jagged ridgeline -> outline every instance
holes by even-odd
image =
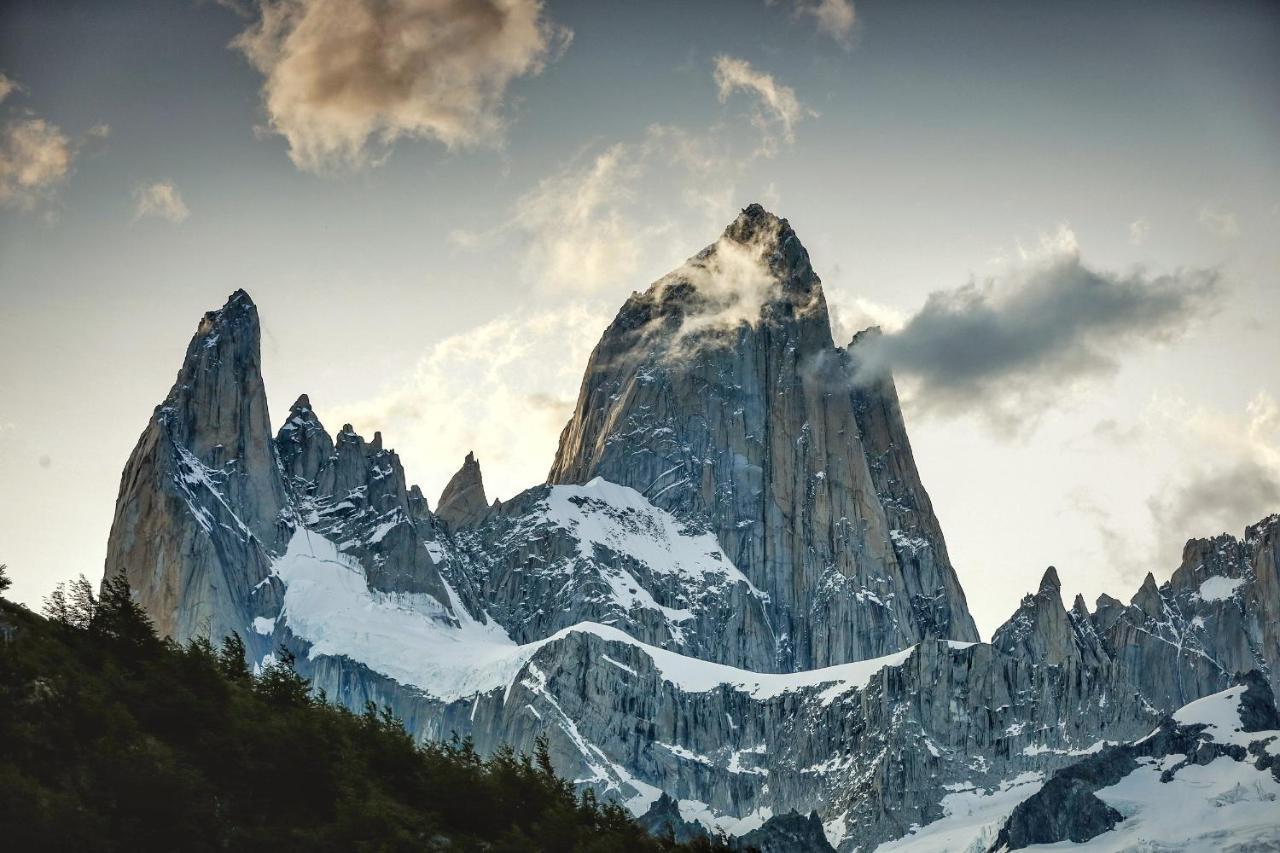
[[[592,353],[578,399],[545,482],[499,504],[486,499],[479,460],[469,455],[432,510],[392,450],[345,427],[332,436],[303,395],[273,435],[261,376],[257,309],[242,290],[202,319],[172,391],[155,411],[125,469],[108,552],[107,575],[124,573],[162,632],[179,639],[240,633],[255,664],[285,645],[314,684],[343,705],[388,704],[421,739],[469,734],[486,753],[506,744],[528,752],[543,734],[559,772],[624,804],[654,827],[722,829],[773,850],[813,849],[812,827],[841,851],[888,842],[927,844],[923,828],[944,826],[960,791],[985,818],[957,831],[983,846],[994,842],[1002,820],[1052,772],[1105,743],[1139,738],[1180,705],[1230,687],[1237,672],[1257,669],[1275,690],[1280,664],[1279,518],[1260,521],[1244,538],[1189,542],[1183,565],[1163,587],[1150,578],[1128,606],[1109,598],[1065,609],[1054,571],[988,645],[981,643],[912,454],[891,376],[867,369],[870,332],[836,347],[819,278],[789,223],[752,204],[711,245],[625,304]]]

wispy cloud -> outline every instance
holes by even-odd
[[[1150,222],[1144,217],[1140,217],[1129,224],[1129,242],[1135,246],[1140,246],[1145,243],[1150,234],[1151,228]]]
[[[1241,235],[1238,219],[1235,213],[1221,210],[1211,206],[1204,206],[1199,212],[1198,217],[1200,224],[1217,236],[1226,239],[1233,239]]]
[[[0,73],[0,103],[7,99],[9,95],[21,88],[16,82],[3,73]]]
[[[674,230],[676,219],[670,200],[653,190],[654,181],[673,181],[679,202],[699,219],[699,227],[720,229],[743,203],[736,196],[735,181],[753,161],[771,155],[795,138],[788,124],[785,134],[777,135],[782,118],[752,118],[756,134],[743,134],[741,122],[693,129],[667,124],[651,124],[641,138],[586,150],[519,197],[504,220],[485,229],[457,229],[450,234],[451,242],[460,249],[475,250],[512,237],[519,241],[524,255],[523,269],[531,284],[544,291],[583,294],[640,283],[631,280],[643,261],[656,253],[666,259],[678,247],[658,245]],[[782,100],[781,115],[795,116],[805,114],[793,92],[764,75],[769,83],[756,82]],[[718,86],[723,86],[719,59],[713,71]]]
[[[756,103],[753,121],[762,132],[764,140],[764,153],[769,156],[777,150],[779,137],[789,145],[795,141],[794,127],[803,119],[817,114],[801,103],[793,89],[776,81],[772,75],[758,70],[745,60],[720,54],[715,60],[714,76],[720,101],[724,104],[736,92],[740,91],[752,96]]]
[[[161,181],[138,187],[133,192],[135,206],[134,221],[147,217],[153,217],[163,219],[173,223],[181,223],[189,217],[190,212],[180,193],[171,181]]]
[[[1074,385],[1118,370],[1121,353],[1143,344],[1172,342],[1182,334],[1194,318],[1214,308],[1220,295],[1218,276],[1213,270],[1189,270],[1155,277],[1139,271],[1123,275],[1094,269],[1082,262],[1073,233],[1066,231],[1044,241],[1044,253],[1026,253],[1026,259],[1003,277],[931,294],[924,306],[897,331],[884,334],[864,345],[860,371],[869,376],[887,368],[908,379],[912,409],[927,414],[976,414],[1003,434],[1015,434],[1035,424],[1041,414],[1066,396]]]
[[[87,143],[107,137],[111,129],[105,123],[94,126],[78,139],[71,138],[58,126],[23,108],[0,129],[0,205],[30,211],[44,208],[47,216],[54,215],[49,206],[71,173],[75,159]],[[25,94],[26,88],[0,73],[0,102],[16,92]]]
[[[75,147],[59,127],[37,117],[28,117],[11,122],[5,126],[0,144],[0,204],[30,210],[49,197],[69,176],[75,155]]]
[[[262,93],[270,130],[285,137],[294,163],[301,169],[357,168],[380,162],[400,138],[432,138],[450,147],[500,144],[506,127],[507,88],[516,78],[537,74],[571,39],[572,32],[551,22],[539,0],[257,0],[254,22],[232,42],[265,77]]]
[[[378,429],[398,449],[414,477],[419,477],[432,501],[469,451],[475,450],[485,464],[484,477],[491,496],[509,497],[519,490],[544,481],[560,432],[572,413],[584,363],[610,317],[601,306],[576,301],[555,309],[503,315],[437,343],[428,350],[414,371],[374,398],[327,410],[317,399],[317,411],[326,422],[351,422],[367,434]]]
[[[795,0],[795,10],[797,15],[812,19],[818,30],[829,36],[846,49],[851,46],[853,33],[856,22],[856,13],[852,0]]]

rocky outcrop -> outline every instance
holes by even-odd
[[[1127,607],[1102,598],[1092,621],[1128,683],[1133,684],[1157,707],[1173,708],[1228,687],[1237,674],[1254,669],[1266,673],[1273,691],[1280,691],[1280,575],[1276,569],[1280,552],[1280,516],[1272,516],[1246,529],[1243,540],[1225,534],[1211,539],[1192,539],[1186,544],[1181,564],[1166,583],[1158,585],[1150,573]]]
[[[735,849],[746,850],[756,850],[760,853],[821,853],[834,850],[825,835],[823,825],[816,812],[810,812],[807,817],[794,810],[785,814],[772,817],[759,828],[745,833],[734,842]]]
[[[1016,806],[993,845],[992,851],[1019,849],[1038,844],[1051,844],[1063,841],[1084,843],[1114,829],[1125,817],[1095,794],[1117,785],[1144,765],[1159,766],[1159,783],[1168,785],[1185,766],[1206,766],[1220,759],[1251,763],[1256,770],[1267,771],[1280,783],[1280,758],[1266,746],[1280,737],[1280,719],[1269,684],[1261,674],[1252,670],[1237,679],[1241,689],[1204,699],[1181,710],[1175,717],[1166,717],[1154,732],[1133,743],[1114,745],[1055,772],[1040,790]],[[1258,733],[1256,748],[1248,735]],[[1235,725],[1222,729],[1234,719]]]
[[[702,659],[768,671],[773,661],[772,633],[766,610],[767,598],[740,573],[710,533],[653,506],[635,491],[597,479],[585,486],[544,486],[527,491],[493,511],[479,527],[457,531],[455,542],[469,557],[466,582],[475,590],[477,606],[519,642],[531,642],[582,622],[608,623],[647,643]]]
[[[1055,568],[1051,566],[1046,570],[1036,594],[1024,597],[1017,612],[994,633],[991,645],[1008,654],[1022,657],[1033,662],[1057,665],[1073,662],[1095,667],[1109,661],[1109,657],[1095,629],[1082,599],[1077,598],[1070,613],[1062,604],[1061,585]]]
[[[453,530],[474,526],[482,520],[489,511],[484,489],[480,466],[473,453],[468,452],[462,466],[449,481],[442,492],[437,506],[436,515]]]
[[[250,601],[253,590],[269,575],[272,558],[288,535],[287,500],[281,481],[261,374],[259,322],[256,307],[244,291],[236,291],[221,309],[203,315],[171,391],[154,412],[124,468],[107,550],[105,577],[124,575],[161,633],[182,641],[198,636],[220,638],[234,631],[242,632],[256,604]]]
[[[790,225],[754,204],[745,210],[717,242],[625,304],[591,355],[574,415],[566,427],[548,481],[554,484],[584,484],[597,476],[634,489],[658,507],[712,530],[731,560],[768,599],[769,634],[756,642],[772,644],[775,670],[786,671],[872,657],[902,648],[929,633],[969,640],[978,637],[912,464],[891,387],[855,389],[845,352],[834,347],[822,286]],[[894,527],[908,515],[910,525]]]

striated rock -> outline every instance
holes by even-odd
[[[237,290],[220,310],[207,312],[198,325],[172,389],[153,414],[125,466],[107,549],[105,577],[124,575],[161,633],[181,641],[205,635],[216,641],[233,631],[246,632],[252,590],[269,575],[271,560],[287,537],[286,497],[279,474],[260,366],[260,330],[256,307],[245,291]]]
[[[1078,597],[1070,613],[1062,606],[1061,585],[1055,568],[1051,566],[1046,571],[1036,594],[1024,597],[1017,612],[993,634],[992,645],[1008,654],[1019,656],[1034,662],[1058,665],[1071,661],[1097,666],[1111,661],[1091,621],[1083,600]]]
[[[1167,583],[1158,586],[1150,573],[1128,607],[1100,606],[1094,621],[1127,682],[1134,684],[1154,706],[1170,709],[1226,688],[1237,674],[1253,669],[1268,673],[1272,691],[1280,691],[1280,578],[1277,571],[1277,554],[1280,550],[1280,516],[1272,516],[1248,528],[1242,540],[1227,535],[1187,542],[1181,563]]]
[[[437,506],[436,515],[454,530],[476,525],[489,513],[489,507],[486,500],[480,466],[473,453],[468,452],[462,466],[445,486]]]

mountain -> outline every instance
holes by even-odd
[[[564,429],[548,482],[581,484],[597,477],[634,489],[654,505],[710,529],[732,561],[759,591],[764,620],[738,663],[785,672],[877,656],[902,648],[928,634],[975,641],[978,635],[911,456],[891,380],[867,389],[853,385],[850,353],[834,346],[821,284],[789,223],[752,204],[729,226],[719,240],[624,305],[590,356],[574,415]]]
[[[891,375],[867,369],[871,329],[835,346],[820,281],[789,223],[752,204],[711,245],[625,303],[594,349],[546,482],[488,505],[478,461],[470,454],[432,511],[393,451],[345,426],[331,436],[304,394],[272,436],[261,377],[257,310],[243,291],[201,321],[170,396],[158,407],[125,469],[106,573],[125,576],[163,633],[181,640],[240,632],[253,666],[268,669],[285,647],[317,689],[348,708],[387,704],[423,741],[468,736],[483,755],[508,746],[531,753],[541,735],[557,771],[625,807],[650,827],[724,832],[774,853],[810,848],[815,825],[838,851],[929,848],[942,834],[987,849],[1015,808],[1063,767],[1145,735],[1181,706],[1231,688],[1238,674],[1257,669],[1275,691],[1280,670],[1280,515],[1264,519],[1238,539],[1192,540],[1168,583],[1149,577],[1127,605],[1104,595],[1092,611],[1078,596],[1069,610],[1053,568],[986,645],[980,641],[913,455]]]

